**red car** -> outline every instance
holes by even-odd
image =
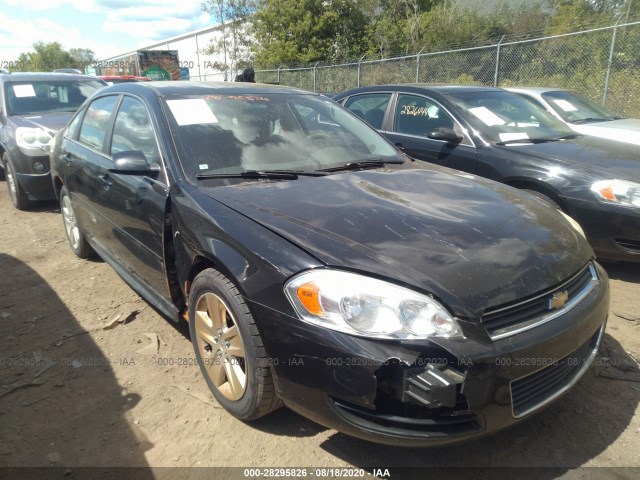
[[[110,85],[120,83],[130,82],[151,81],[151,79],[147,77],[142,76],[126,75],[119,76],[115,75],[108,75],[104,76],[100,76],[98,77],[106,82]]]

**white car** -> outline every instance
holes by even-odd
[[[520,94],[536,101],[552,114],[562,121],[575,131],[584,134],[640,145],[640,119],[622,118],[601,105],[569,91],[560,89],[532,87],[507,88],[507,90]]]

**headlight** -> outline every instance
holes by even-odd
[[[291,279],[285,286],[285,292],[301,319],[309,323],[351,334],[379,338],[410,339],[422,339],[430,337],[464,338],[457,321],[447,311],[441,304],[431,297],[383,281],[352,273],[328,270],[307,271]]]
[[[616,204],[624,206],[631,206],[640,207],[640,184],[633,182],[621,180],[603,180],[595,182],[591,187],[591,191],[595,193],[598,199],[603,202]]]
[[[18,146],[26,155],[33,156],[39,156],[46,155],[49,153],[52,142],[52,136],[46,131],[40,128],[17,127],[16,132],[16,142]]]

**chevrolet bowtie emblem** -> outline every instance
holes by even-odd
[[[567,290],[555,293],[549,300],[548,306],[549,310],[559,309],[563,307],[567,302],[569,298],[569,292]]]

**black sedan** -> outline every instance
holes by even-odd
[[[489,87],[402,85],[389,85],[356,89],[337,95],[334,99],[365,120],[412,157],[489,178],[530,192],[557,207],[577,220],[600,259],[630,261],[640,261],[640,149],[634,145],[584,136],[572,130],[533,101],[511,92]]]
[[[235,417],[251,421],[284,404],[315,421],[359,437],[388,444],[433,445],[465,440],[496,431],[532,414],[562,395],[584,374],[597,352],[609,310],[608,278],[574,222],[542,201],[498,183],[407,158],[368,125],[326,97],[292,89],[267,85],[150,82],[113,85],[88,102],[57,137],[52,155],[55,185],[70,246],[80,258],[97,252],[140,294],[175,322],[188,321],[195,354],[205,380],[218,402]]]
[[[58,130],[66,125],[73,114],[87,98],[107,84],[103,81],[89,76],[59,73],[0,73],[0,178],[5,176],[10,197],[14,206],[19,209],[27,209],[33,201],[50,200],[55,198],[51,183],[49,160],[50,150],[54,135]]]

